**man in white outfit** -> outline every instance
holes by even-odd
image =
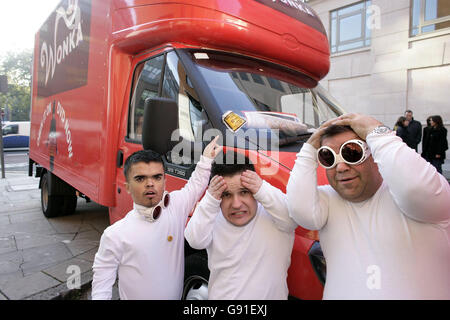
[[[165,179],[164,168],[161,156],[151,151],[139,151],[131,155],[124,164],[124,172],[126,179],[126,187],[134,202],[133,209],[123,219],[108,227],[103,233],[93,266],[92,299],[99,299],[104,300],[111,299],[113,285],[118,274],[119,280],[119,291],[120,299],[160,299],[175,300],[181,298],[182,293],[184,270],[184,230],[188,215],[202,195],[207,187],[210,174],[211,162],[222,149],[216,143],[219,137],[216,137],[205,149],[191,177],[185,186],[180,190],[174,191],[169,194],[165,191]]]
[[[357,114],[347,114],[324,123],[310,138],[298,154],[287,188],[290,215],[302,227],[312,230],[319,230],[321,244],[327,264],[327,276],[323,299],[450,299],[450,187],[446,179],[390,130],[374,118]],[[326,168],[326,174],[330,185],[318,187],[316,173],[318,163]]]
[[[294,239],[294,230],[298,225],[289,217],[285,194],[261,179],[255,171],[253,165],[248,162],[244,164],[213,164],[209,188],[197,207],[185,230],[186,239],[193,249],[207,249],[210,274],[208,289],[208,300],[237,300],[250,299],[254,300],[269,299],[281,300],[288,298],[287,276]]]

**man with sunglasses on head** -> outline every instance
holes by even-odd
[[[218,135],[206,147],[190,179],[182,189],[168,193],[165,189],[165,177],[163,160],[160,155],[148,150],[142,150],[134,153],[125,161],[124,170],[127,191],[133,199],[133,209],[125,217],[106,229],[102,235],[99,248],[93,265],[92,300],[109,300],[112,296],[112,287],[118,274],[119,280],[119,294],[121,300],[144,300],[155,299],[176,300],[181,298],[182,293],[184,270],[184,230],[188,215],[207,188],[209,179],[212,161],[222,149],[217,143]]]
[[[323,299],[450,299],[450,187],[446,179],[418,154],[410,148],[392,131],[374,118],[358,114],[346,114],[323,124],[310,138],[298,154],[287,187],[288,204],[291,217],[302,227],[312,230],[319,230],[321,245],[327,265],[327,275]],[[330,185],[317,186],[317,165],[324,167]]]

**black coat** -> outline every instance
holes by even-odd
[[[406,142],[408,146],[416,150],[417,152],[417,145],[421,142],[422,134],[422,128],[421,123],[413,119],[412,119],[406,129],[407,132],[406,137]]]
[[[443,160],[445,159],[445,152],[448,148],[447,134],[447,130],[444,126],[439,128],[431,128],[425,132],[424,130],[424,139],[423,150],[422,155],[427,159],[435,159],[436,155],[440,155],[440,159]]]
[[[396,130],[396,135],[402,138],[403,142],[407,143],[407,131],[406,127],[398,126]]]

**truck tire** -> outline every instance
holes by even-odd
[[[200,253],[196,253],[187,257],[185,261],[185,266],[184,285],[182,299],[185,300],[208,300],[208,281],[210,272],[207,265],[207,258],[204,254]]]
[[[48,218],[52,218],[60,216],[72,214],[75,211],[77,203],[77,195],[51,195],[50,188],[50,183],[57,183],[57,180],[55,179],[51,182],[49,180],[53,178],[51,172],[47,172],[41,176],[41,205],[44,216]]]
[[[75,195],[72,195],[68,196],[64,196],[64,202],[63,209],[64,215],[70,215],[74,213],[76,209],[78,197]]]

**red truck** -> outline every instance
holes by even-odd
[[[333,99],[317,82],[329,72],[329,45],[323,25],[312,9],[299,0],[63,0],[36,34],[33,67],[29,174],[39,176],[43,214],[48,218],[73,213],[79,196],[108,207],[111,224],[120,219],[132,208],[132,201],[125,188],[123,162],[130,154],[145,147],[161,153],[167,166],[166,186],[169,191],[181,188],[190,176],[203,146],[217,133],[221,133],[220,143],[227,149],[244,154],[252,159],[259,174],[273,185],[284,191],[297,153],[310,135],[323,121],[344,113]],[[287,281],[291,296],[302,299],[321,299],[325,278],[325,262],[321,253],[317,233],[298,227]],[[204,298],[208,275],[205,253],[196,251],[186,245],[186,259],[185,298]],[[327,183],[323,169],[318,170],[319,184]]]

